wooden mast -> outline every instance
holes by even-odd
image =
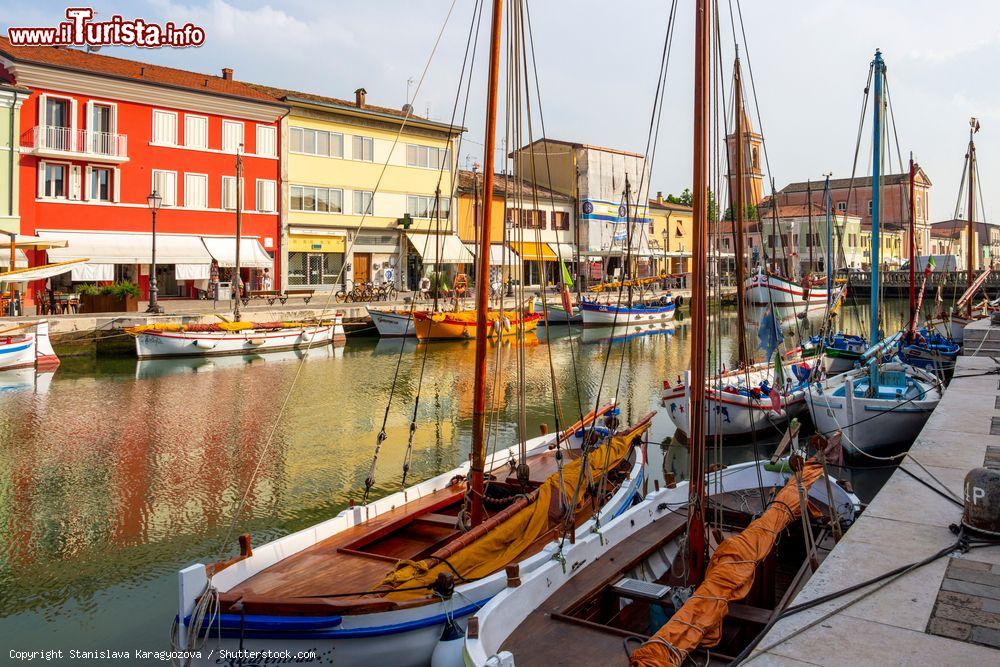
[[[485,460],[486,386],[487,327],[489,258],[492,211],[491,199],[494,185],[496,124],[502,21],[502,0],[493,0],[489,70],[488,77],[484,159],[484,183],[483,190],[489,198],[483,209],[482,224],[477,251],[476,309],[477,307],[472,447],[470,471],[471,503],[470,517],[472,526],[480,524],[483,519],[483,493]]]
[[[734,223],[736,227],[736,246],[735,263],[737,292],[738,342],[738,360],[741,368],[750,364],[746,336],[746,325],[744,296],[745,278],[745,221],[746,205],[744,184],[745,164],[745,130],[743,122],[744,108],[740,61],[738,55],[735,60],[734,72],[735,160],[736,184],[731,188]]]
[[[234,321],[241,322],[240,306],[242,295],[240,271],[240,252],[242,228],[242,214],[243,198],[242,186],[243,174],[242,151],[243,147],[241,143],[237,148],[236,163],[236,233],[235,262],[233,286],[235,293],[233,317]]]
[[[978,126],[977,119],[971,118],[970,123],[968,158],[968,214],[967,237],[967,290],[970,290],[973,284],[977,258],[976,251],[974,219],[975,215],[975,173],[976,167],[975,148],[973,136]],[[966,307],[965,317],[972,319],[972,301],[971,294]]]
[[[909,166],[909,248],[909,293],[910,325],[909,330],[913,332],[916,315],[915,257],[916,253],[915,232],[915,220],[916,216],[915,207],[915,164],[911,151]]]
[[[869,345],[873,346],[879,342],[879,289],[880,233],[881,157],[881,131],[883,96],[882,90],[884,71],[884,64],[880,50],[876,50],[873,63],[874,77],[872,178],[871,247],[871,283],[870,292],[871,296],[870,311]]]
[[[806,245],[808,246],[809,258],[808,269],[803,277],[807,285],[814,267],[813,236],[812,192],[811,185],[811,178],[807,182],[807,228]],[[798,248],[797,243],[792,247]]]
[[[696,0],[693,159],[693,253],[691,311],[691,358],[689,411],[690,431],[690,497],[691,515],[689,521],[688,548],[689,554],[689,581],[700,582],[704,574],[707,556],[704,516],[705,504],[705,468],[704,464],[706,356],[707,332],[706,299],[708,210],[707,206],[710,94],[710,8],[708,0]]]

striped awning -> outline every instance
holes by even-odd
[[[510,242],[509,245],[524,261],[558,261],[558,257],[548,244],[539,242]]]

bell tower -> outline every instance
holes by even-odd
[[[763,171],[762,136],[753,129],[749,115],[745,109],[738,121],[742,123],[744,142],[743,151],[744,157],[743,161],[744,169],[741,180],[745,199],[749,205],[756,207],[759,203],[763,194]],[[736,136],[736,127],[733,132],[727,135],[729,162],[728,176],[731,180],[737,178],[735,166]],[[737,187],[737,183],[729,183],[731,188]]]

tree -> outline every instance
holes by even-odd
[[[757,220],[758,218],[758,212],[756,207],[751,204],[746,204],[744,219],[748,221]],[[732,205],[726,209],[723,220],[731,221],[735,219],[733,213]]]
[[[681,195],[677,196],[668,193],[666,200],[667,202],[687,206],[693,206],[693,197],[690,188],[685,188]],[[713,191],[709,189],[707,191],[708,216],[709,220],[718,220],[717,216],[718,210]]]

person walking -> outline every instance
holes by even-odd
[[[213,259],[210,266],[209,293],[210,298],[213,300],[213,304],[217,301],[218,297],[219,283],[220,280],[219,275],[219,266],[217,261]]]
[[[263,268],[263,274],[261,278],[261,289],[264,291],[271,291],[273,287],[273,281],[268,268]]]

